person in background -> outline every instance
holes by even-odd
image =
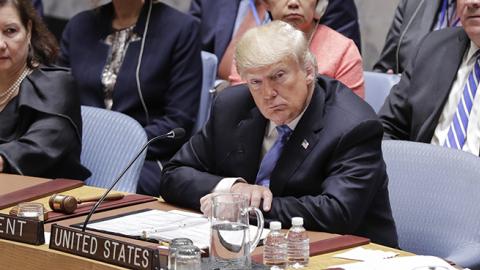
[[[457,10],[463,27],[450,28],[432,32],[421,42],[415,56],[403,74],[399,84],[393,88],[379,113],[380,118],[383,124],[386,139],[404,140],[422,142],[462,150],[478,156],[480,148],[480,94],[477,94],[480,78],[480,60],[479,56],[480,38],[480,0],[457,0]]]
[[[32,0],[32,3],[36,11],[38,12],[39,16],[43,16],[43,5],[42,0]]]
[[[87,1],[69,0],[41,0],[43,4],[43,11],[44,9],[43,19],[45,23],[51,32],[57,39],[59,41],[61,41],[63,31],[66,25],[71,18],[80,12],[91,9],[100,3],[104,3],[106,0],[91,0]]]
[[[136,0],[115,0],[98,8],[80,13],[70,20],[63,34],[60,63],[71,68],[72,73],[79,85],[79,92],[82,104],[125,113],[138,121],[144,128],[149,139],[167,133],[177,127],[184,128],[188,134],[192,131],[197,113],[202,80],[202,68],[200,48],[199,25],[193,18],[159,2]],[[147,156],[138,184],[137,192],[158,197],[159,192],[161,171],[164,163],[176,152],[188,137],[182,140],[162,140],[148,147]]]
[[[7,173],[50,178],[66,178],[84,180],[90,175],[89,171],[80,164],[81,140],[81,133],[82,129],[79,102],[73,78],[65,69],[49,66],[55,62],[58,51],[58,47],[53,36],[49,33],[34,9],[30,0],[0,0],[0,136],[0,173]]]
[[[320,23],[320,19],[325,11],[328,1],[322,0],[264,0],[267,9],[273,20],[282,20],[292,25],[303,32],[308,37],[310,51],[315,55],[318,60],[317,67],[318,73],[325,75],[338,80],[344,84],[360,97],[364,98],[364,83],[362,61],[361,55],[352,40],[347,38],[328,27]],[[232,64],[229,80],[233,85],[243,83],[237,71],[234,64]]]
[[[218,71],[218,78],[227,80],[230,73],[231,61],[233,57],[233,49],[228,50],[228,46],[234,48],[236,42],[247,29],[269,21],[261,0],[192,0],[190,10],[190,14],[199,19],[201,23],[201,29],[202,49],[215,54],[220,64]],[[320,23],[327,26],[352,39],[360,51],[360,34],[357,11],[355,4],[353,0],[330,0],[329,4],[325,13],[321,18]],[[242,28],[240,26],[244,24]]]
[[[238,70],[247,83],[226,89],[216,96],[208,122],[201,133],[195,134],[167,164],[163,172],[161,195],[167,202],[201,211],[207,215],[211,212],[211,198],[215,193],[224,192],[241,193],[248,197],[251,206],[262,208],[266,221],[277,220],[288,227],[293,216],[304,217],[306,229],[344,234],[355,234],[368,237],[375,243],[397,247],[397,236],[388,196],[388,180],[381,150],[382,126],[372,109],[341,82],[322,75],[317,76],[315,56],[308,51],[308,42],[303,33],[283,21],[275,21],[266,25],[248,30],[238,43],[235,55]]]
[[[448,27],[461,26],[461,22],[456,11],[456,0],[401,0],[396,10],[394,18],[386,38],[385,44],[378,61],[373,68],[374,71],[393,74],[394,73],[402,73],[405,69],[409,61],[413,58],[422,39],[430,32]],[[444,44],[437,44],[441,46]]]

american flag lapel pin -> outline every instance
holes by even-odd
[[[302,143],[303,144],[301,144],[304,149],[307,149],[309,145],[308,141],[305,139],[304,139]]]

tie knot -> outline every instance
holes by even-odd
[[[276,127],[276,129],[278,133],[280,138],[284,139],[288,139],[292,131],[288,125],[280,125]]]

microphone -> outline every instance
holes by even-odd
[[[158,140],[167,139],[179,139],[183,138],[185,134],[185,130],[182,128],[175,128],[167,133],[155,137],[151,139],[146,143],[141,148],[136,155],[119,175],[112,184],[103,195],[96,203],[90,211],[85,220],[82,228],[82,232],[85,232],[88,223],[91,217],[96,210],[99,206],[105,199],[110,192],[134,163],[135,163],[140,156],[150,144]]]

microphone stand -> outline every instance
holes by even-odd
[[[114,187],[120,180],[128,170],[134,163],[148,146],[155,141],[165,138],[178,139],[183,137],[186,131],[182,128],[176,128],[166,134],[160,135],[153,138],[148,141],[141,149],[137,154],[129,163],[112,184],[103,195],[95,204],[87,216],[82,227],[82,232],[85,232],[88,223],[91,217],[98,207],[104,201],[106,197]]]

